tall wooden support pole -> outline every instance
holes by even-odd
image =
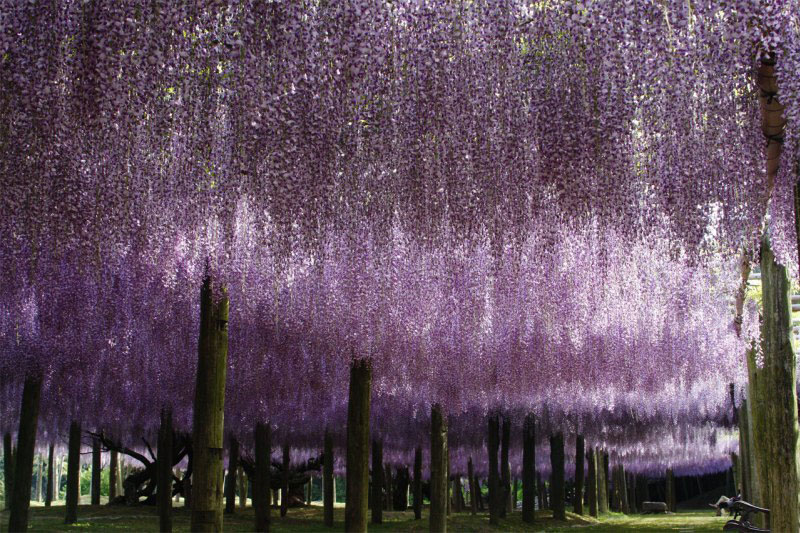
[[[119,475],[119,456],[117,450],[111,450],[110,455],[109,480],[109,502],[113,501],[117,496],[117,487]]]
[[[367,528],[370,432],[369,425],[372,369],[370,360],[355,360],[351,366],[348,405],[347,437],[346,484],[345,527],[346,532],[364,532]]]
[[[470,497],[470,510],[472,515],[475,515],[477,512],[477,506],[478,500],[477,495],[479,490],[474,474],[474,468],[471,456],[468,461],[468,478]]]
[[[335,498],[333,472],[333,447],[332,436],[326,427],[324,439],[323,478],[323,494],[324,522],[327,527],[333,527],[333,513]]]
[[[372,481],[371,486],[372,490],[371,501],[371,522],[374,524],[382,524],[383,500],[383,480],[384,476],[383,469],[383,455],[382,450],[383,446],[381,440],[372,440]]]
[[[636,476],[629,473],[626,475],[627,497],[628,501],[629,511],[632,514],[637,514],[639,506],[637,505],[636,496]]]
[[[239,508],[245,509],[247,505],[248,491],[250,480],[246,475],[242,466],[241,462],[237,468],[237,479],[239,502]],[[311,482],[309,481],[309,487]]]
[[[173,448],[173,434],[172,413],[169,408],[162,408],[158,439],[156,468],[157,480],[157,503],[159,519],[159,528],[162,533],[172,531],[172,480]]]
[[[6,509],[10,509],[13,492],[14,462],[13,454],[12,437],[10,433],[6,432],[4,435],[4,478],[5,500],[4,504]]]
[[[413,484],[413,511],[414,509],[415,520],[421,520],[422,502],[423,497],[422,490],[422,451],[420,446],[415,449],[414,473]]]
[[[101,451],[99,439],[93,438],[92,441],[92,458],[91,481],[91,490],[90,497],[91,505],[100,505],[101,471],[102,466],[101,461]]]
[[[630,514],[631,510],[628,498],[627,481],[627,476],[626,476],[623,464],[617,465],[617,480],[621,510],[625,514]]]
[[[33,464],[40,403],[42,381],[40,374],[28,374],[24,382],[18,434],[17,447],[14,459],[14,471],[13,494],[10,508],[9,527],[10,532],[26,531],[28,527],[28,519],[33,469]]]
[[[430,468],[431,490],[430,520],[429,527],[431,532],[447,532],[447,511],[448,489],[447,464],[448,453],[447,436],[447,422],[439,404],[433,404],[431,411],[431,445]]]
[[[598,517],[597,464],[595,450],[590,447],[587,455],[588,471],[585,490],[587,496],[586,500],[589,508],[589,515],[593,517]]]
[[[386,495],[386,510],[390,511],[394,510],[394,478],[391,465],[387,462],[384,466],[384,474],[382,482],[382,486],[384,487]]]
[[[290,450],[288,443],[283,444],[283,460],[282,464],[283,466],[281,474],[281,495],[280,516],[285,517],[288,511],[289,499]]]
[[[763,311],[762,331],[764,390],[771,392],[763,397],[763,404],[765,452],[770,459],[768,478],[770,524],[772,531],[796,531],[800,522],[800,462],[798,458],[798,419],[796,381],[796,356],[792,342],[792,318],[790,298],[790,283],[785,267],[776,262],[768,236],[765,231],[761,243],[762,295]]]
[[[55,485],[54,482],[55,469],[54,460],[54,445],[52,442],[49,446],[47,468],[47,484],[45,500],[45,506],[50,507],[52,503]]]
[[[235,514],[236,498],[237,472],[239,464],[239,444],[236,438],[231,434],[229,437],[229,446],[228,469],[227,478],[225,484],[225,514]]]
[[[72,524],[77,522],[77,509],[79,500],[80,482],[80,459],[81,437],[81,426],[79,422],[73,420],[70,426],[68,448],[67,478],[66,495],[65,524]]]
[[[564,440],[563,433],[560,432],[550,437],[550,442],[551,448],[550,452],[551,464],[551,506],[553,510],[554,519],[559,520],[566,520],[565,507],[565,471]]]
[[[575,492],[573,504],[573,509],[576,514],[583,515],[584,466],[584,437],[581,435],[577,435],[576,439],[575,480]]]
[[[597,448],[595,451],[596,473],[597,490],[598,512],[600,514],[604,514],[608,512],[608,498],[606,472],[605,466],[604,464],[606,455],[601,449]]]
[[[489,468],[489,522],[493,525],[498,525],[500,516],[499,508],[502,503],[500,492],[500,483],[498,471],[499,423],[497,415],[489,416],[488,423],[488,448],[489,458],[488,462]]]
[[[508,417],[504,415],[502,419],[501,446],[501,489],[502,503],[499,509],[501,519],[505,518],[507,513],[511,510],[510,491],[511,480],[509,458],[510,434],[510,421]]]
[[[676,495],[675,493],[676,489],[674,475],[672,469],[667,469],[666,474],[666,501],[669,512],[675,512],[676,508]]]
[[[255,515],[255,531],[261,533],[268,532],[270,527],[270,451],[271,447],[270,438],[270,425],[260,422],[256,424],[254,433],[255,447],[255,474],[253,482],[253,504]],[[325,462],[325,468],[329,468]]]
[[[214,294],[211,278],[207,276],[201,290],[201,305],[200,332],[198,346],[198,361],[194,405],[193,428],[193,457],[191,530],[199,533],[222,531],[223,466],[222,458],[224,427],[224,405],[228,348],[228,328],[229,306],[227,293],[223,288],[219,294]]]
[[[522,520],[527,523],[535,522],[536,473],[535,452],[535,414],[529,413],[525,419],[523,427],[523,459],[522,482],[523,499],[522,504]]]

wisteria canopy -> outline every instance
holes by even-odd
[[[484,420],[488,412],[536,413],[544,430],[557,427],[602,446],[631,471],[699,473],[727,468],[739,444],[731,425],[747,376],[745,350],[758,333],[758,310],[747,306],[741,336],[733,326],[742,252],[756,249],[765,219],[779,260],[797,273],[793,191],[800,154],[800,5],[794,0],[537,1],[351,0],[342,1],[0,0],[0,430],[15,432],[25,372],[44,374],[40,422],[42,442],[63,442],[71,420],[123,437],[156,431],[161,407],[171,406],[177,428],[191,429],[201,284],[207,275],[231,298],[225,428],[251,447],[253,419],[270,420],[277,444],[290,441],[298,461],[320,447],[325,429],[345,426],[350,361],[369,358],[373,369],[372,429],[385,440],[385,457],[405,465],[428,433],[431,403],[439,403],[450,417],[451,470],[464,470],[469,455],[483,471]],[[766,171],[755,69],[773,58],[787,121],[780,170],[774,178]]]

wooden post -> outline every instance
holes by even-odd
[[[423,497],[422,492],[422,451],[420,446],[415,449],[414,475],[413,484],[413,505],[415,520],[421,520],[422,500]]]
[[[675,512],[676,507],[675,486],[674,474],[670,467],[666,472],[666,499],[667,507],[670,512]]]
[[[229,446],[228,469],[227,478],[225,482],[225,505],[224,514],[234,514],[236,505],[236,496],[237,470],[239,466],[239,445],[237,440],[231,433],[229,436]]]
[[[488,463],[489,469],[489,521],[491,525],[498,525],[500,516],[499,508],[502,504],[502,500],[500,494],[500,483],[498,471],[498,457],[497,455],[499,443],[498,441],[499,423],[497,415],[489,416],[488,423],[488,445],[489,459]]]
[[[447,466],[448,449],[447,440],[447,422],[439,404],[434,404],[431,409],[431,449],[430,464],[431,496],[429,529],[433,532],[447,532],[447,512],[448,489]]]
[[[510,431],[510,421],[508,417],[504,415],[502,419],[501,448],[501,459],[500,463],[501,471],[501,483],[502,487],[500,493],[502,498],[502,502],[499,509],[500,514],[500,518],[505,518],[507,514],[511,510],[510,491],[511,481],[509,459]]]
[[[371,500],[371,522],[374,524],[382,524],[383,498],[383,479],[384,475],[383,470],[382,440],[372,440],[372,480],[371,487],[372,491]]]
[[[288,513],[289,497],[290,450],[288,443],[284,443],[283,448],[283,463],[282,461],[283,468],[281,474],[281,495],[280,516],[283,517]]]
[[[55,469],[54,460],[54,445],[52,442],[49,446],[47,468],[47,483],[45,501],[45,506],[50,508],[53,498]]]
[[[771,248],[769,237],[765,231],[761,241],[762,298],[763,309],[762,332],[763,359],[763,390],[770,392],[761,396],[765,456],[769,457],[769,469],[766,478],[769,490],[770,526],[773,531],[796,531],[800,522],[800,465],[798,461],[798,418],[796,384],[796,356],[793,346],[792,318],[790,298],[790,283],[785,267],[777,263]]]
[[[584,479],[584,439],[582,435],[577,435],[576,440],[575,480],[575,494],[573,504],[574,512],[579,515],[583,515],[583,501]]]
[[[470,497],[470,510],[472,515],[477,515],[477,505],[478,501],[477,497],[479,488],[478,488],[474,474],[474,469],[472,459],[473,458],[469,457],[468,462],[468,478]]]
[[[271,447],[270,438],[270,425],[259,421],[255,428],[255,474],[253,488],[253,504],[255,515],[255,531],[261,533],[270,531],[270,451]],[[325,468],[328,468],[327,456],[326,458]]]
[[[117,487],[119,475],[119,458],[117,450],[110,450],[109,489],[109,502],[113,501],[117,496]]]
[[[156,468],[157,484],[157,492],[156,496],[159,519],[159,528],[162,533],[172,532],[172,468],[173,438],[172,415],[170,408],[162,408],[160,418],[160,426],[158,436]]]
[[[194,402],[193,431],[193,465],[191,530],[198,533],[222,531],[223,462],[222,458],[224,423],[224,405],[228,347],[229,300],[224,288],[215,296],[210,276],[205,278],[201,292],[201,305],[200,332],[198,346],[198,361]]]
[[[385,489],[386,495],[386,511],[394,511],[394,495],[393,488],[394,478],[392,474],[392,466],[387,462],[384,466],[384,470],[383,485]]]
[[[596,472],[598,509],[598,513],[602,515],[608,513],[608,506],[609,502],[608,495],[607,470],[605,466],[606,462],[606,454],[599,448],[595,450]]]
[[[617,475],[619,487],[619,495],[621,507],[621,511],[625,514],[630,514],[631,510],[629,504],[627,486],[627,477],[625,473],[624,466],[623,464],[619,464],[617,467],[618,474]]]
[[[14,492],[10,508],[9,525],[9,532],[26,531],[28,527],[28,520],[36,436],[39,412],[42,380],[39,374],[27,374],[23,387],[17,445],[16,451],[14,455],[14,475],[13,488]]]
[[[585,488],[587,496],[587,501],[590,516],[594,517],[598,517],[598,495],[597,472],[597,467],[596,456],[594,448],[590,447],[587,458],[588,468],[587,482]]]
[[[560,432],[550,437],[551,477],[551,503],[554,519],[559,520],[566,520],[565,507],[565,474],[564,441],[563,434]]]
[[[369,423],[372,369],[370,361],[361,359],[352,362],[351,367],[348,404],[346,481],[345,531],[357,533],[366,531],[367,525],[369,475]]]
[[[523,460],[522,483],[523,498],[522,505],[522,520],[527,523],[533,523],[535,520],[535,499],[537,491],[536,481],[535,446],[535,414],[529,413],[525,419],[523,427]]]
[[[77,522],[77,509],[79,501],[80,483],[80,459],[81,437],[81,426],[78,421],[72,420],[70,427],[68,449],[67,479],[66,494],[66,505],[65,524],[71,524]]]
[[[323,490],[324,524],[329,527],[333,527],[333,514],[335,498],[335,493],[333,473],[333,449],[332,436],[326,427],[324,439]]]
[[[10,510],[13,491],[14,463],[12,441],[11,433],[7,432],[4,435],[4,469],[5,509]]]
[[[639,506],[637,505],[636,496],[636,476],[627,472],[626,477],[627,495],[629,510],[630,514],[637,514]]]

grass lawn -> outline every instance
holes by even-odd
[[[481,513],[474,517],[467,513],[451,514],[447,525],[452,532],[512,531],[540,531],[557,532],[577,530],[591,532],[702,532],[721,531],[727,517],[716,517],[710,510],[686,511],[668,515],[644,515],[626,516],[618,514],[609,514],[598,520],[569,513],[567,522],[554,521],[546,511],[535,525],[523,524],[520,512],[514,512],[497,527],[489,527],[487,513]],[[37,506],[31,508],[30,531],[158,531],[158,520],[154,507],[115,507],[81,505],[78,510],[79,522],[70,526],[63,525],[64,507],[59,505],[48,508]],[[271,530],[276,532],[291,531],[296,532],[331,531],[322,525],[322,508],[315,505],[310,507],[290,509],[286,518],[280,518],[278,510],[273,508]],[[369,523],[369,531],[428,531],[427,512],[425,508],[422,521],[414,521],[412,512],[384,512],[384,524],[376,526]],[[224,530],[237,532],[250,531],[253,523],[253,510],[250,506],[244,510],[238,509],[233,516],[224,516]],[[182,507],[176,507],[173,518],[175,531],[189,531],[189,512]],[[344,508],[335,508],[335,531],[343,530]],[[0,531],[7,531],[8,513],[3,511],[0,515]]]

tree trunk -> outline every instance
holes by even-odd
[[[422,452],[420,447],[415,448],[414,476],[413,481],[413,505],[415,520],[421,520],[422,500],[423,499],[422,492]]]
[[[333,527],[333,514],[335,498],[335,492],[333,474],[333,448],[332,437],[328,429],[326,428],[324,439],[323,488],[323,492],[324,522],[327,527]]]
[[[225,491],[225,514],[235,514],[236,498],[237,470],[239,465],[239,445],[237,439],[231,434],[229,437],[229,450],[228,471],[224,489]]]
[[[608,506],[609,502],[608,495],[607,470],[605,467],[605,460],[606,454],[600,449],[596,449],[595,453],[597,486],[598,514],[603,514],[608,513]]]
[[[101,467],[101,453],[100,442],[96,438],[92,440],[92,460],[90,501],[92,505],[99,505],[100,503]]]
[[[667,507],[670,512],[675,512],[676,508],[676,496],[675,491],[676,489],[674,475],[672,469],[667,469],[666,474],[666,499]]]
[[[574,512],[579,515],[583,515],[583,501],[584,479],[584,439],[582,435],[577,435],[576,440],[575,478],[575,493],[573,505]]]
[[[630,514],[636,514],[638,511],[638,506],[636,502],[636,479],[634,475],[630,474],[626,474],[627,497],[629,509]]]
[[[447,528],[446,510],[448,489],[447,468],[448,447],[447,440],[447,423],[439,404],[433,404],[431,411],[431,451],[430,462],[431,496],[429,529],[433,532],[446,532]]]
[[[371,522],[374,524],[382,524],[383,500],[383,476],[384,478],[383,467],[382,440],[372,440],[372,480],[371,487],[372,491],[371,500]]]
[[[468,462],[468,478],[470,497],[470,510],[472,515],[477,515],[477,499],[478,489],[476,481],[474,474],[474,469],[472,459],[473,458],[469,457]]]
[[[113,501],[117,496],[117,481],[119,477],[119,458],[117,450],[110,450],[109,489],[109,501]]]
[[[346,481],[345,528],[346,532],[365,532],[367,528],[367,517],[368,503],[370,430],[369,425],[372,370],[370,360],[357,360],[352,363],[351,368],[348,403]]]
[[[766,231],[762,237],[761,253],[763,319],[762,323],[764,391],[770,392],[762,396],[763,404],[765,450],[770,458],[768,481],[770,517],[770,526],[775,531],[796,531],[800,522],[800,472],[798,468],[798,422],[796,380],[796,357],[792,343],[792,319],[790,299],[790,284],[785,267],[776,263]]]
[[[25,379],[23,388],[17,446],[14,456],[14,475],[12,503],[10,507],[9,526],[9,532],[27,531],[33,468],[33,464],[40,403],[42,380],[40,374],[29,374]]]
[[[394,496],[394,480],[392,474],[392,470],[391,465],[387,463],[384,466],[384,475],[382,485],[384,486],[386,494],[386,510],[391,512],[394,508],[393,502]]]
[[[66,507],[65,524],[72,524],[77,522],[77,509],[79,501],[80,491],[80,460],[81,438],[81,427],[79,422],[72,420],[70,427],[68,449],[67,479],[66,494]]]
[[[288,444],[283,444],[283,465],[281,481],[281,495],[280,516],[283,517],[287,515],[289,503],[289,486],[290,464],[290,448]]]
[[[5,509],[10,509],[13,491],[14,463],[12,441],[11,433],[7,432],[4,435],[4,469]]]
[[[627,480],[626,475],[624,469],[624,465],[620,464],[617,467],[617,476],[619,488],[618,488],[621,507],[621,511],[625,514],[630,514],[630,508],[628,499],[627,484]]]
[[[498,458],[499,434],[499,423],[497,415],[488,417],[488,445],[489,459],[488,463],[489,469],[489,521],[491,525],[498,525],[500,516],[499,508],[502,504],[502,500],[500,494],[500,483],[498,471]]]
[[[587,501],[590,516],[594,517],[598,517],[598,491],[596,454],[594,448],[590,447],[588,453],[587,459],[588,467],[587,483],[585,488],[587,496]]]
[[[529,413],[525,419],[523,429],[523,460],[522,483],[523,498],[522,505],[522,520],[527,523],[533,523],[535,519],[536,476],[535,441],[535,417],[533,413]]]
[[[213,294],[211,277],[206,277],[201,292],[201,313],[193,423],[193,465],[191,530],[195,532],[217,532],[222,530],[222,516],[223,468],[222,457],[224,426],[224,407],[228,346],[228,330],[229,304],[226,290],[222,289],[218,295]]]
[[[501,439],[501,482],[502,488],[500,492],[502,499],[502,503],[499,508],[500,518],[505,518],[511,507],[510,494],[510,487],[511,481],[509,459],[510,431],[510,421],[508,417],[504,415],[503,417]]]
[[[565,474],[564,439],[562,433],[558,433],[550,437],[551,451],[550,449],[552,471],[551,476],[551,506],[553,510],[554,519],[559,520],[566,520],[565,507]]]
[[[54,482],[55,468],[54,461],[54,445],[52,442],[49,446],[47,468],[47,482],[45,502],[45,507],[50,507],[52,503],[55,483]]]
[[[157,483],[157,504],[159,519],[159,528],[162,533],[172,531],[172,484],[173,440],[172,414],[170,408],[162,408],[158,438],[156,467]]]
[[[253,504],[255,515],[255,531],[261,533],[269,531],[270,525],[270,466],[271,458],[270,428],[269,424],[260,422],[256,424],[254,435],[255,445],[255,472],[253,488]],[[325,468],[328,468],[328,459],[326,455]],[[327,451],[327,439],[326,437],[326,453]]]

